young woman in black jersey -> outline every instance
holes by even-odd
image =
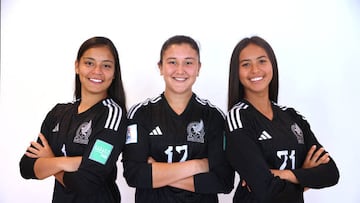
[[[79,203],[120,202],[120,193],[115,181],[117,177],[117,168],[116,163],[125,143],[126,130],[127,124],[126,119],[125,96],[123,87],[118,53],[112,41],[104,37],[94,37],[87,40],[80,46],[75,63],[75,90],[74,94],[76,101],[64,104],[57,104],[47,115],[42,125],[38,140],[30,145],[20,161],[20,173],[26,179],[44,179],[51,176],[56,177],[52,202],[64,203],[69,202]]]
[[[227,157],[231,165],[239,174],[241,179],[232,201],[244,203],[248,202],[285,203],[304,203],[303,192],[309,188],[323,188],[337,184],[339,177],[339,172],[335,163],[313,134],[307,121],[296,111],[292,108],[277,105],[278,89],[278,69],[275,55],[270,45],[262,38],[255,36],[250,38],[245,38],[236,45],[231,56],[229,77],[228,112],[226,119],[226,126],[227,144],[226,149]]]
[[[135,202],[139,203],[148,202],[167,203],[172,202],[205,203],[218,202],[218,193],[228,193],[233,189],[234,173],[227,163],[224,151],[224,114],[208,101],[200,98],[192,91],[192,87],[198,77],[201,65],[198,45],[191,37],[179,35],[171,37],[163,44],[160,54],[160,59],[158,66],[165,82],[165,91],[158,96],[135,105],[128,112],[129,123],[125,149],[123,155],[124,175],[129,185],[136,188]]]

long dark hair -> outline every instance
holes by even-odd
[[[228,88],[228,111],[240,100],[244,98],[244,87],[241,83],[239,79],[239,57],[241,52],[244,48],[250,44],[254,44],[263,48],[267,54],[272,65],[273,73],[273,77],[269,85],[269,99],[274,102],[277,102],[278,98],[278,90],[279,86],[278,73],[278,67],[276,57],[272,48],[269,43],[262,38],[257,36],[252,36],[254,37],[246,38],[242,39],[235,47],[232,53],[230,64]]]
[[[81,57],[83,56],[84,52],[91,48],[104,46],[108,47],[112,54],[114,58],[115,62],[115,69],[114,78],[107,92],[109,97],[113,99],[115,101],[126,111],[126,101],[124,89],[121,76],[121,70],[119,57],[118,52],[115,46],[111,40],[105,37],[93,37],[83,42],[83,44],[79,48],[76,60],[80,61]],[[75,88],[74,95],[75,99],[81,99],[81,83],[78,74],[75,74]]]

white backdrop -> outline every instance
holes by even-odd
[[[194,90],[200,97],[207,98],[226,112],[228,67],[232,49],[241,38],[256,34],[266,39],[273,47],[278,59],[280,75],[280,87],[279,104],[292,106],[306,116],[319,140],[333,156],[340,170],[341,175],[339,184],[330,188],[305,192],[306,202],[342,202],[351,203],[360,202],[360,176],[358,171],[360,166],[357,150],[359,143],[359,113],[360,87],[359,83],[360,67],[360,2],[356,0],[305,0],[299,1],[277,0],[232,1],[226,0],[201,1],[185,0],[180,1],[166,0],[151,0],[120,1],[64,0],[60,1],[34,0],[1,0],[1,36],[0,143],[1,166],[0,203],[27,202],[50,202],[53,188],[53,177],[42,181],[21,179],[18,163],[30,141],[36,138],[45,115],[56,103],[72,101],[74,77],[74,63],[79,46],[87,38],[98,35],[109,37],[118,48],[127,98],[128,107],[148,97],[152,97],[162,92],[164,83],[156,65],[162,43],[169,37],[176,34],[190,35],[201,43],[201,52],[202,68]],[[124,202],[134,202],[134,190],[127,186],[122,175],[122,166],[119,161],[118,181]],[[220,195],[220,202],[231,202],[232,194]]]

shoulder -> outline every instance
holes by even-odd
[[[231,108],[228,112],[226,118],[229,119],[235,119],[235,117],[239,117],[241,113],[242,114],[248,114],[252,112],[251,109],[252,109],[249,104],[243,101],[240,101]]]
[[[240,101],[231,108],[228,112],[226,116],[226,122],[230,132],[240,128],[243,128],[243,124],[246,119],[248,119],[252,112],[250,106],[250,105],[243,101]]]
[[[210,102],[209,100],[198,97],[195,93],[194,96],[194,101],[198,104],[211,111],[212,111],[217,114],[221,115],[221,116],[224,120],[225,116],[225,115],[223,111],[218,107]]]
[[[110,98],[105,99],[100,102],[99,106],[103,109],[99,113],[97,108],[95,113],[99,115],[99,119],[104,121],[105,122],[104,127],[111,130],[118,131],[119,127],[124,119],[126,118],[124,114],[125,111],[120,107],[120,105]]]
[[[61,114],[65,113],[72,109],[77,105],[75,104],[79,101],[72,101],[70,102],[58,103],[51,109],[49,113],[58,114],[60,113]]]
[[[278,104],[274,102],[273,101],[273,106],[277,108],[281,111],[286,113],[293,117],[297,118],[301,118],[300,119],[305,121],[306,120],[304,116],[298,111],[295,108],[283,105]]]
[[[109,98],[102,100],[101,103],[103,107],[104,107],[107,112],[111,112],[111,113],[119,115],[120,113],[120,116],[123,112],[123,110],[118,103],[116,103],[113,99]]]
[[[130,119],[132,119],[135,115],[136,114],[150,107],[152,106],[150,105],[158,104],[162,99],[161,95],[159,95],[157,96],[152,98],[148,98],[145,100],[132,106],[129,110],[127,116]]]

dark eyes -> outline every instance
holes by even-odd
[[[84,61],[84,64],[89,67],[91,67],[95,66],[95,63],[92,61]],[[112,68],[112,64],[104,63],[100,65],[103,67],[106,68]]]
[[[86,61],[84,62],[87,66],[91,66],[95,64],[91,61]]]
[[[269,61],[265,59],[261,59],[256,62],[257,63],[262,65],[267,63]],[[241,67],[246,67],[244,68],[249,67],[251,66],[251,63],[249,62],[245,62],[240,64]]]
[[[195,63],[192,61],[186,61],[182,63],[185,65],[191,65]],[[179,63],[176,61],[169,61],[166,63],[173,65],[175,65]]]
[[[263,64],[267,62],[267,60],[263,59],[262,59],[258,61],[262,64]]]

